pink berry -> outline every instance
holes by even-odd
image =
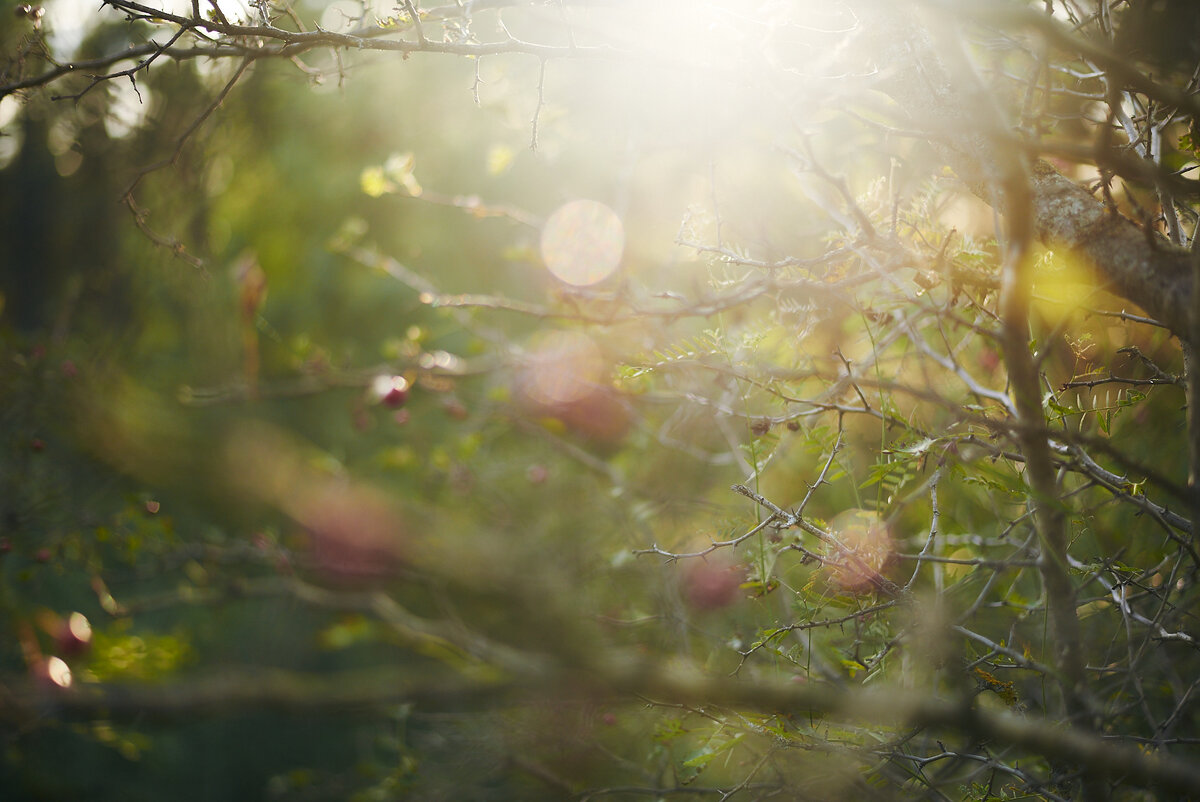
[[[725,607],[737,601],[741,594],[740,587],[745,575],[740,567],[715,561],[709,561],[692,563],[684,577],[684,588],[686,601],[694,610],[707,611]]]

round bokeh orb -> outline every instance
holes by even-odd
[[[556,407],[573,403],[593,393],[603,381],[608,370],[599,347],[585,334],[573,331],[541,332],[533,338],[528,351],[528,360],[520,376],[522,390],[539,406]]]
[[[825,543],[825,568],[832,582],[844,590],[852,592],[864,591],[874,586],[891,560],[894,552],[892,540],[886,523],[876,513],[861,509],[849,509],[841,512],[830,521],[828,530],[840,546],[829,543]]]
[[[540,246],[543,260],[550,272],[561,281],[576,286],[590,286],[602,281],[613,274],[621,261],[625,240],[623,224],[615,212],[604,204],[590,200],[576,200],[563,205],[552,214],[543,227]]]

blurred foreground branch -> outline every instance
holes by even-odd
[[[279,671],[225,673],[161,686],[85,685],[54,692],[8,681],[0,692],[0,715],[12,721],[45,715],[116,718],[121,720],[222,714],[234,710],[342,710],[390,704],[413,704],[428,710],[479,709],[517,704],[533,695],[543,699],[550,695],[597,700],[634,695],[658,702],[750,709],[792,716],[816,715],[889,724],[899,730],[915,727],[961,732],[996,744],[1014,746],[1078,766],[1098,778],[1118,780],[1174,794],[1189,794],[1200,786],[1200,769],[1188,763],[1130,746],[1116,744],[1045,719],[984,710],[965,699],[938,699],[899,688],[837,688],[822,683],[800,684],[762,680],[750,682],[706,676],[686,667],[660,667],[638,660],[605,663],[585,672],[549,672],[491,684],[447,679],[414,682],[386,669],[315,677]]]

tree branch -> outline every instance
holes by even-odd
[[[1032,224],[1038,239],[1080,255],[1113,285],[1113,290],[1141,307],[1183,341],[1191,340],[1191,275],[1189,254],[1156,233],[1144,231],[1131,221],[1105,208],[1104,204],[1042,160],[1032,163],[1029,187]],[[879,84],[922,129],[935,128],[948,134],[930,143],[974,193],[997,209],[1005,209],[1004,171],[996,139],[1011,136],[1006,129],[982,123],[973,111],[977,105],[952,77],[956,73],[947,67],[929,32],[908,17],[878,9],[862,17],[876,21],[872,42],[880,68]]]
[[[516,704],[532,693],[543,699],[552,693],[605,698],[633,695],[665,702],[683,702],[796,715],[824,715],[841,720],[884,722],[901,728],[918,727],[956,731],[1077,765],[1101,780],[1122,781],[1178,795],[1190,795],[1200,784],[1200,769],[1182,760],[1119,744],[1040,718],[986,710],[971,705],[968,700],[937,699],[899,688],[839,688],[823,683],[800,684],[759,680],[753,682],[707,676],[687,667],[669,666],[643,659],[593,663],[588,674],[538,674],[513,682],[483,683],[459,679],[413,681],[389,670],[354,671],[316,677],[284,671],[234,672],[157,685],[81,684],[65,690],[50,690],[12,681],[0,684],[0,718],[26,720],[50,711],[60,715],[135,720],[204,716],[235,710],[270,709],[289,711],[337,710],[409,702],[430,710],[478,709]]]

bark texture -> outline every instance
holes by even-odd
[[[1149,236],[1131,221],[1104,208],[1102,203],[1044,161],[1037,161],[1032,172],[1033,205],[1038,236],[1049,246],[1063,247],[1082,257],[1110,282],[1112,291],[1136,304],[1167,327],[1183,341],[1190,341],[1191,255],[1154,232]]]

